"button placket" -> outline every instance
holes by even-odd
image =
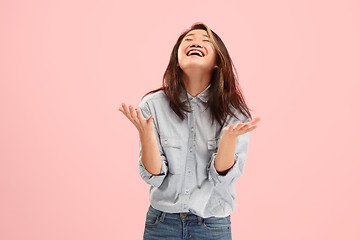
[[[188,207],[188,203],[190,199],[190,190],[193,183],[191,182],[193,181],[192,176],[192,169],[194,164],[195,156],[195,125],[195,121],[196,105],[191,103],[191,107],[192,111],[189,115],[189,120],[188,124],[190,131],[189,130],[188,148],[188,152],[186,162],[184,179],[184,183],[182,191],[183,195],[182,204],[183,202],[183,211],[188,211],[189,205]]]

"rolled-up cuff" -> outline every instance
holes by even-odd
[[[140,175],[143,180],[149,184],[155,187],[159,187],[162,183],[168,171],[168,167],[163,156],[161,156],[162,160],[162,164],[161,171],[159,175],[154,175],[148,172],[144,166],[140,157],[139,162],[139,169],[138,167],[139,173]]]
[[[217,154],[216,152],[212,154],[212,155],[208,165],[208,177],[209,181],[213,181],[215,186],[218,184],[229,184],[236,180],[237,178],[241,176],[241,172],[239,166],[239,157],[238,153],[235,153],[234,161],[235,161],[234,165],[231,167],[225,175],[220,175],[217,171],[214,165],[215,161],[215,158]]]

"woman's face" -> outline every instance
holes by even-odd
[[[186,71],[191,71],[195,69],[198,71],[200,69],[205,72],[210,72],[214,69],[216,62],[216,51],[206,31],[201,29],[196,29],[187,33],[183,39],[179,47],[178,52],[178,57],[179,65],[183,71],[188,72]],[[199,51],[194,51],[192,55],[188,55],[192,49]],[[200,51],[201,53],[197,52]]]

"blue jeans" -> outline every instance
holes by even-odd
[[[231,240],[231,225],[230,216],[217,218],[216,217],[204,218],[195,215],[190,212],[184,213],[168,213],[157,210],[150,205],[146,217],[145,227],[143,240],[160,240],[164,239],[169,240]]]

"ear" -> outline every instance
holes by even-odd
[[[214,68],[218,68],[218,66],[216,64]]]

